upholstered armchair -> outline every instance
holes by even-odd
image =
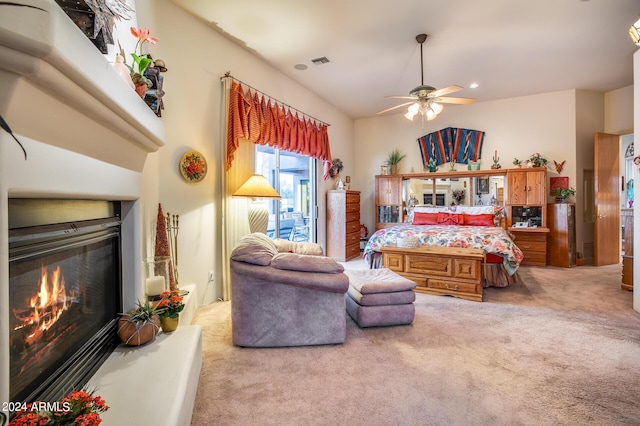
[[[279,243],[281,249],[290,249],[279,253],[275,243],[264,234],[254,233],[243,237],[233,250],[230,260],[231,284],[232,330],[234,345],[249,347],[269,347],[335,344],[344,342],[346,333],[346,317],[345,296],[349,283],[342,266],[331,258],[320,255],[304,254],[299,251],[321,253],[321,248],[315,244],[287,242],[285,247]]]

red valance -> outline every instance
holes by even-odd
[[[299,153],[328,162],[332,162],[326,124],[317,122],[306,117],[300,117],[289,109],[272,101],[264,96],[254,93],[249,89],[245,92],[240,84],[233,80],[230,93],[226,170],[230,168],[234,158],[234,154],[238,147],[240,138],[244,138],[256,144],[272,146],[282,150]]]

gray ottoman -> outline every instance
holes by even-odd
[[[356,270],[345,270],[344,272],[349,278],[349,288],[346,295],[346,310],[353,320],[361,327],[389,326],[410,324],[414,321],[415,311],[413,303],[415,299],[415,294],[413,290],[416,286],[415,282],[405,278],[386,268],[380,269]]]

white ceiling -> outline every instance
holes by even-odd
[[[628,27],[640,17],[640,0],[232,0],[173,0],[276,68],[323,98],[353,118],[369,117],[382,110],[403,102],[399,99],[384,99],[385,95],[406,95],[420,83],[420,48],[414,37],[423,32],[429,36],[424,45],[424,83],[439,88],[456,84],[466,88],[450,96],[476,98],[479,102],[569,89],[584,89],[604,92],[633,84],[632,56],[637,48],[628,37]],[[325,56],[332,62],[315,66],[310,60]],[[309,67],[302,72],[293,67],[303,63]],[[473,82],[479,83],[477,90],[467,87]],[[447,108],[465,108],[458,104]],[[402,108],[393,112],[404,113]]]

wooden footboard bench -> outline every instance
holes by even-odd
[[[399,248],[393,244],[382,248],[384,267],[389,269],[411,280],[415,281],[417,285],[415,291],[424,293],[440,295],[449,295],[475,301],[482,301],[483,297],[482,272],[482,264],[485,258],[485,252],[481,249],[432,246],[423,246],[416,248]]]

